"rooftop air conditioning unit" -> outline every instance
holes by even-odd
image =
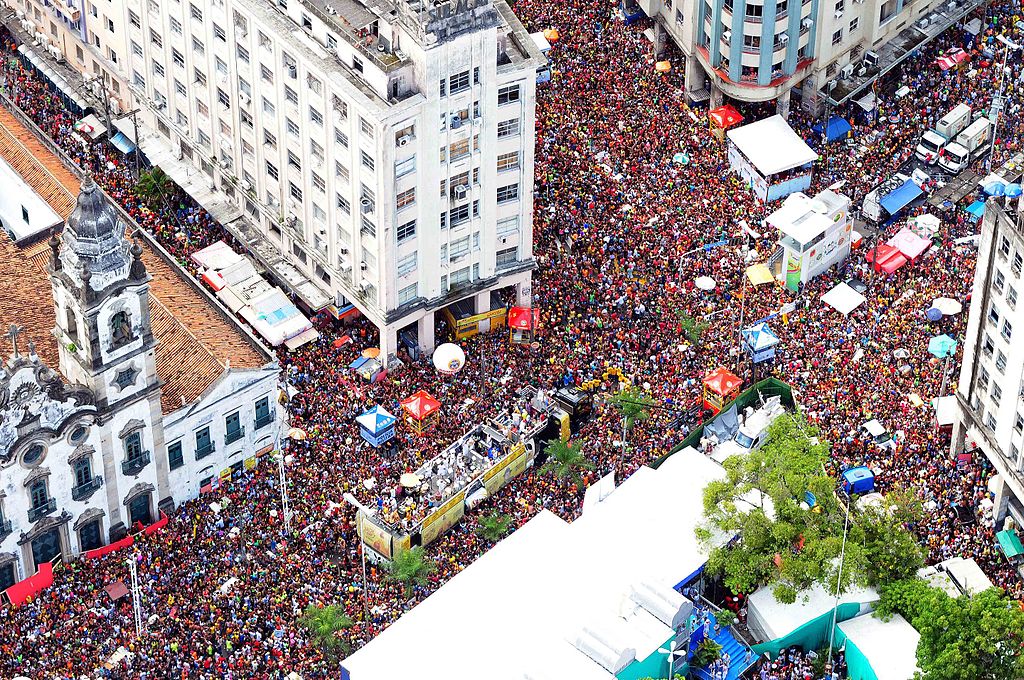
[[[400,147],[405,147],[410,143],[411,139],[409,135],[404,135],[399,137],[396,144]]]
[[[327,4],[324,9],[327,14],[333,16],[337,14],[337,10],[331,5]]]
[[[928,17],[924,17],[916,22],[916,26],[920,29],[924,29],[928,27],[931,23],[931,19]]]
[[[840,75],[842,79],[849,79],[853,75],[855,67],[854,64],[846,64],[840,71]]]
[[[814,23],[814,20],[810,17],[806,17],[801,22],[803,27],[808,29],[812,27]]]
[[[874,66],[878,64],[879,58],[878,54],[872,51],[868,51],[864,53],[863,62],[869,66]]]

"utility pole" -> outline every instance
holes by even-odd
[[[131,588],[134,619],[137,637],[141,637],[142,633],[141,593],[139,585],[137,569],[137,559],[139,554],[137,551],[134,555],[128,558],[128,563],[130,575]]]

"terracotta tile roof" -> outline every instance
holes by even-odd
[[[0,154],[9,165],[31,186],[40,194],[61,218],[66,220],[74,208],[77,188],[80,184],[41,143],[35,136],[31,134],[5,109],[0,106]]]
[[[148,243],[144,243],[143,260],[152,278],[150,285],[150,308],[153,331],[158,341],[156,361],[158,374],[164,382],[161,406],[166,413],[194,400],[218,379],[228,365],[237,368],[259,368],[273,359],[256,347],[238,327],[222,317],[186,278],[188,274],[165,261]],[[49,279],[45,269],[49,258],[49,247],[44,240],[20,250],[3,236],[0,240],[0,297],[0,330],[16,321],[26,329],[26,336],[36,342],[38,355],[52,367],[58,367],[56,342],[50,332],[55,323]],[[45,147],[8,112],[0,106],[0,155],[20,173],[22,167],[30,167],[24,159],[26,153],[36,159],[36,170],[23,178],[65,219],[73,208],[60,208],[66,204],[73,207],[80,181]],[[16,140],[27,140],[24,146]]]

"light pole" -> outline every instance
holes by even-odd
[[[141,593],[138,579],[137,566],[137,560],[139,553],[136,552],[127,560],[129,568],[132,597],[134,620],[137,638],[142,636]]]
[[[286,455],[280,442],[280,431],[279,429],[277,450],[279,482],[281,497],[282,512],[286,534],[291,535],[291,516],[287,486],[285,463],[285,459]],[[298,441],[305,440],[307,436],[306,432],[299,428],[290,428],[286,435],[286,439],[293,441]]]
[[[368,592],[368,585],[366,573],[366,551],[365,544],[362,539],[359,522],[366,520],[369,515],[369,510],[358,501],[350,492],[343,493],[343,499],[357,510],[357,538],[359,539],[362,573],[362,585],[364,616],[364,622],[368,621],[369,615]],[[358,513],[362,513],[363,516],[361,520]]]
[[[845,514],[843,538],[840,557],[839,567],[834,604],[832,612],[832,621],[830,630],[828,664],[830,668],[832,666],[833,654],[834,637],[839,599],[842,587],[842,582],[845,554],[845,550],[848,534],[850,515],[850,502],[844,503],[846,512]]]
[[[1020,49],[1021,45],[1013,42],[1002,35],[996,35],[997,39],[1004,44],[1004,55],[1002,67],[1000,73],[998,95],[998,107],[993,103],[994,115],[995,119],[993,122],[993,133],[990,142],[990,149],[988,158],[986,162],[986,170],[991,170],[993,161],[995,141],[998,135],[1000,116],[1002,109],[1005,104],[1003,99],[1005,75],[1007,67],[1008,56],[1010,51]]]

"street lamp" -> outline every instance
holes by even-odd
[[[291,515],[287,487],[286,472],[285,467],[286,457],[285,452],[280,444],[280,431],[279,429],[277,442],[279,483],[281,494],[281,502],[286,534],[291,535]],[[305,431],[300,428],[292,427],[287,431],[286,438],[292,441],[301,441],[306,439],[308,435]]]
[[[361,536],[358,521],[367,521],[365,518],[369,516],[369,509],[364,506],[349,492],[345,492],[342,497],[348,504],[354,507],[357,511],[363,513],[363,519],[359,520],[357,514],[357,539],[359,537],[362,573],[362,583],[364,614],[364,622],[368,621],[369,616],[368,593],[368,584],[366,574],[366,548]]]
[[[1000,116],[1002,109],[1005,104],[1003,99],[1005,75],[1007,67],[1007,62],[1010,51],[1020,49],[1021,45],[1013,42],[1002,35],[995,36],[1005,47],[1002,67],[1000,71],[998,98],[997,102],[994,99],[992,107],[995,119],[993,122],[993,133],[990,142],[989,156],[986,162],[986,169],[991,171],[994,152],[994,147],[995,141],[998,135]]]

